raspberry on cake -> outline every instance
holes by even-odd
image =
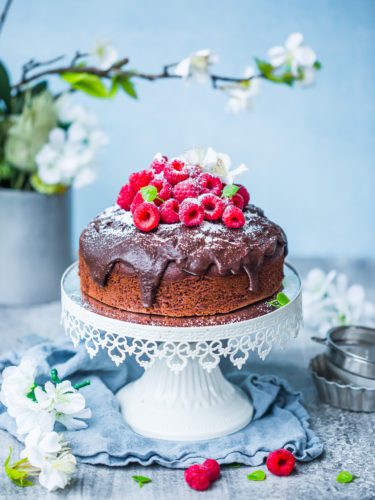
[[[283,267],[287,249],[287,240],[282,229],[264,216],[263,210],[248,204],[250,194],[241,184],[225,185],[219,176],[198,163],[191,164],[178,158],[170,159],[159,154],[152,162],[150,169],[131,174],[127,183],[121,189],[116,204],[100,214],[89,224],[80,236],[79,261],[80,283],[83,294],[93,307],[109,307],[129,313],[141,313],[171,317],[204,316],[232,313],[269,297],[280,290],[283,277]]]

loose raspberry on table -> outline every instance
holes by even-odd
[[[229,228],[237,229],[243,227],[245,223],[245,218],[243,213],[241,209],[232,205],[228,205],[224,210],[222,217],[223,224]]]
[[[189,226],[198,226],[203,222],[204,218],[204,212],[203,207],[199,204],[197,200],[189,198],[186,198],[180,205],[179,212],[179,216],[180,220],[184,225]]]
[[[199,195],[199,190],[195,183],[192,180],[188,179],[187,180],[180,182],[174,186],[173,191],[174,198],[181,202],[185,199],[188,198],[195,198]]]
[[[207,470],[209,477],[210,481],[212,482],[218,479],[220,475],[220,466],[218,462],[216,460],[212,459],[207,459],[203,462],[202,466]]]
[[[136,208],[133,214],[133,221],[135,226],[139,229],[145,232],[148,232],[158,226],[160,218],[159,211],[157,207],[152,203],[147,202],[143,202]]]
[[[159,210],[160,214],[160,220],[164,223],[170,224],[179,222],[180,221],[179,214],[179,204],[177,200],[173,199],[170,199],[161,205]]]
[[[125,184],[121,189],[118,196],[117,200],[117,204],[123,209],[129,211],[134,198],[136,193],[130,184]]]
[[[205,219],[210,221],[217,220],[222,216],[224,209],[224,202],[217,196],[213,194],[207,193],[199,196],[199,201],[202,206],[204,210],[205,215]]]
[[[201,189],[201,193],[207,193],[209,192],[218,196],[222,194],[222,182],[219,177],[206,172],[199,175],[197,181]]]
[[[209,478],[209,474],[207,469],[201,465],[192,465],[184,471],[185,480],[190,487],[191,488],[198,491],[202,491],[206,490],[210,486],[211,482]]]
[[[161,205],[163,201],[165,201],[171,198],[172,194],[172,187],[167,181],[160,179],[154,179],[151,183],[151,185],[156,187],[158,191],[158,198],[161,198],[159,199],[155,199],[154,201],[157,206]]]
[[[164,177],[170,184],[174,185],[185,180],[189,177],[189,173],[185,166],[184,162],[177,159],[167,163],[164,169]]]
[[[290,475],[294,468],[296,460],[292,453],[285,449],[279,449],[274,451],[269,454],[266,461],[266,465],[269,471],[273,474],[279,476],[286,476]]]
[[[141,188],[146,186],[149,185],[154,176],[153,171],[151,170],[142,170],[142,171],[134,173],[132,173],[129,177],[129,182],[135,192],[138,192]]]
[[[132,213],[133,214],[136,208],[145,201],[140,191],[135,196],[131,204],[130,209]]]
[[[154,159],[150,166],[150,168],[157,174],[161,174],[159,173],[163,172],[165,166],[168,160],[167,156],[163,155],[161,155],[154,158]]]
[[[237,194],[241,195],[243,199],[244,203],[244,206],[247,206],[250,200],[250,195],[248,191],[243,185],[239,184],[236,185],[240,188],[239,189],[237,192]]]

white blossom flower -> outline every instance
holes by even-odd
[[[23,358],[18,366],[11,366],[4,369],[2,373],[3,380],[0,395],[0,400],[7,408],[15,398],[26,396],[33,388],[35,383],[35,379],[37,372],[37,368],[35,363],[31,358],[26,357]]]
[[[365,292],[362,286],[358,285],[349,286],[347,276],[343,274],[338,274],[334,271],[331,271],[327,274],[320,269],[313,269],[308,274],[306,279],[303,284],[303,294],[304,316],[305,324],[311,328],[318,329],[323,335],[330,327],[352,323],[375,324],[375,308],[370,302],[366,301]]]
[[[248,170],[248,169],[244,164],[240,164],[237,168],[231,170],[231,160],[228,154],[219,153],[210,148],[196,148],[185,152],[180,158],[187,163],[200,166],[204,171],[213,173],[221,178],[225,183],[232,184],[236,176]]]
[[[229,111],[235,114],[251,109],[252,102],[252,98],[259,93],[260,85],[260,78],[254,78],[247,81],[245,80],[255,75],[255,69],[249,66],[245,69],[244,76],[244,81],[240,82],[236,82],[220,86],[220,89],[224,91],[229,97],[226,108]]]
[[[55,385],[51,382],[47,382],[43,391],[39,386],[35,390],[36,403],[43,409],[53,415],[55,420],[61,423],[69,430],[81,429],[87,427],[86,423],[79,419],[91,417],[91,410],[85,407],[86,403],[83,395],[73,388],[70,381],[66,380]]]
[[[175,68],[175,74],[181,77],[185,80],[193,79],[199,83],[206,83],[209,79],[209,67],[214,64],[218,62],[218,56],[209,49],[204,49],[196,52],[181,61]]]
[[[285,65],[289,67],[293,75],[297,77],[302,75],[302,79],[301,83],[305,85],[311,84],[314,80],[315,74],[314,64],[316,63],[317,59],[315,51],[309,47],[303,45],[303,35],[297,32],[289,34],[284,46],[275,46],[268,51],[268,56],[272,65],[277,68]]]
[[[117,51],[109,40],[99,39],[95,43],[91,53],[98,61],[97,65],[99,69],[107,70],[119,59]]]
[[[68,483],[76,468],[76,459],[71,453],[63,439],[63,435],[53,432],[42,432],[41,427],[37,427],[25,438],[25,447],[21,454],[21,458],[27,458],[31,466],[40,469],[39,481],[41,485],[48,489],[49,491],[53,491],[59,488],[64,488]]]

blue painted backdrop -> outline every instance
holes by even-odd
[[[303,90],[284,88],[265,83],[252,113],[239,116],[228,115],[224,110],[225,97],[207,87],[194,85],[186,87],[180,81],[143,82],[138,84],[139,101],[135,102],[122,95],[112,102],[79,98],[94,107],[111,140],[103,156],[100,176],[95,184],[75,194],[75,237],[94,214],[114,201],[118,190],[130,171],[146,167],[154,153],[161,150],[169,154],[176,154],[194,145],[210,145],[218,150],[230,153],[235,163],[244,162],[250,166],[247,179],[253,202],[263,207],[267,214],[282,225],[289,236],[291,253],[297,255],[374,256],[375,176],[374,155],[375,119],[375,63],[375,2],[371,0],[189,0],[106,0],[61,0],[57,2],[16,0],[0,42],[0,49],[14,75],[19,73],[20,65],[32,56],[41,59],[89,48],[96,37],[110,37],[122,54],[131,57],[131,66],[156,72],[164,63],[177,61],[197,49],[210,47],[222,57],[216,71],[225,74],[241,74],[254,55],[264,56],[269,47],[283,42],[289,32],[298,30],[303,32],[308,43],[316,50],[324,66],[314,89]]]

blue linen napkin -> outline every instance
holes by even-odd
[[[292,391],[286,382],[274,376],[261,376],[241,372],[227,373],[227,378],[241,387],[252,399],[255,411],[252,422],[242,430],[228,436],[207,441],[189,442],[175,442],[146,438],[133,432],[124,421],[119,411],[119,407],[114,393],[126,383],[139,377],[143,371],[131,357],[123,365],[117,368],[105,352],[99,352],[95,359],[90,359],[83,345],[75,349],[69,340],[52,343],[36,336],[28,336],[18,352],[11,352],[0,358],[0,373],[7,366],[18,364],[23,354],[34,357],[43,373],[47,375],[51,368],[57,368],[60,378],[69,378],[73,383],[88,377],[91,381],[91,385],[82,389],[88,406],[92,411],[93,416],[88,422],[88,428],[77,431],[64,431],[65,436],[77,458],[82,462],[92,464],[104,464],[110,466],[122,466],[135,462],[145,465],[155,463],[172,468],[183,468],[208,458],[216,458],[221,464],[238,463],[254,466],[260,465],[271,450],[283,447],[291,450],[299,461],[311,461],[323,452],[323,444],[309,427],[309,416],[301,404],[301,394]],[[4,406],[0,402],[0,428],[6,430],[16,437],[16,428],[14,420],[8,415]]]

